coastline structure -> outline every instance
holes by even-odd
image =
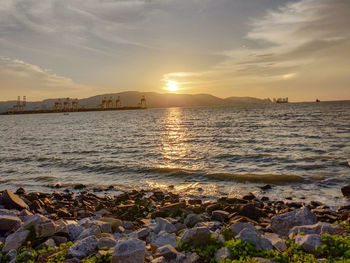
[[[54,104],[53,109],[39,109],[27,110],[25,109],[26,103],[26,96],[23,97],[23,103],[20,102],[20,96],[18,96],[17,104],[5,112],[1,113],[0,114],[1,115],[37,114],[48,113],[58,113],[62,112],[66,113],[71,112],[79,112],[102,111],[130,110],[138,110],[147,109],[147,105],[145,96],[142,96],[140,101],[137,106],[123,106],[119,96],[115,101],[111,96],[108,100],[105,96],[99,106],[99,107],[92,108],[88,108],[79,104],[79,100],[77,98],[75,99],[65,98],[67,99],[58,99]]]

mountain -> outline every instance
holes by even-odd
[[[114,102],[119,96],[123,106],[137,106],[142,96],[145,96],[147,103],[147,107],[152,108],[177,107],[211,106],[225,106],[251,104],[262,104],[272,102],[268,99],[261,99],[249,97],[231,97],[223,99],[209,94],[176,94],[168,93],[162,94],[154,92],[149,92],[127,91],[127,92],[104,94],[82,99],[79,100],[79,104],[88,108],[94,108],[99,107],[102,101],[106,97],[108,100],[111,96]],[[45,99],[47,100],[32,102],[27,102],[26,110],[39,109],[52,109],[56,100],[58,99]],[[6,111],[18,102],[16,101],[5,101],[0,103],[0,112]]]

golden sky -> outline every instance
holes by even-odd
[[[350,0],[114,0],[48,0],[44,1],[28,0],[1,0],[0,7],[0,100],[14,100],[19,95],[26,95],[29,100],[62,97],[75,97],[82,98],[99,94],[129,90],[186,93],[209,93],[220,97],[239,96],[249,96],[262,98],[288,97],[293,101],[302,101],[350,99]]]

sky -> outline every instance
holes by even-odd
[[[48,98],[67,97],[83,98],[99,94],[119,92],[129,90],[185,93],[189,94],[208,93],[219,97],[244,96],[263,98],[288,97],[292,101],[337,100],[350,99],[350,0],[44,0],[0,0],[0,100],[14,100],[25,94],[30,101]]]

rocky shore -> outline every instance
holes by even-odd
[[[302,203],[291,200],[277,201],[264,197],[260,199],[251,194],[238,198],[222,197],[215,201],[204,202],[200,199],[184,199],[180,196],[169,191],[150,190],[128,191],[116,196],[99,196],[83,189],[79,192],[28,193],[20,187],[15,193],[7,190],[0,193],[0,262],[93,262],[138,263],[146,262],[159,263],[244,262],[323,262],[341,260],[350,261],[350,228],[349,223],[350,205],[340,207],[336,210],[332,210],[326,205],[318,202]]]

